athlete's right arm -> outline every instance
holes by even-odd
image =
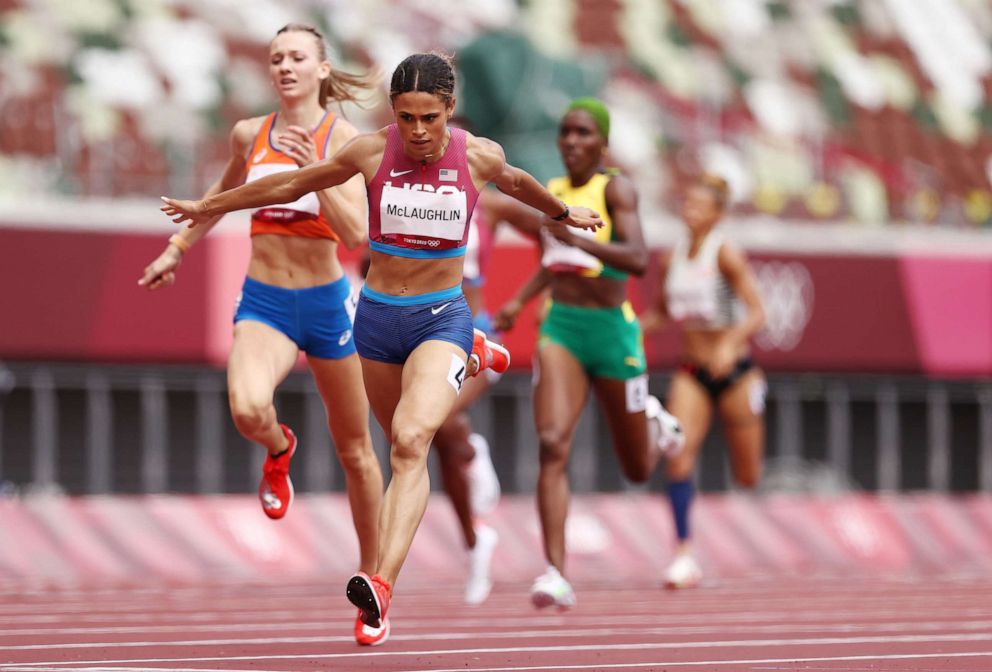
[[[544,223],[545,218],[544,214],[510,196],[504,194],[496,189],[486,188],[480,195],[488,223],[494,226],[501,222],[506,222],[519,232],[535,239],[540,240],[540,231]]]
[[[651,307],[639,316],[639,320],[643,333],[646,334],[663,329],[670,320],[667,307],[667,299],[665,291],[665,281],[672,256],[668,253],[660,256],[658,274],[661,280],[654,303]]]
[[[508,331],[512,329],[518,316],[528,302],[547,288],[551,281],[551,272],[542,265],[518,292],[516,296],[509,301],[494,314],[493,323],[495,328],[500,331]]]
[[[172,237],[163,252],[145,268],[138,284],[152,290],[170,286],[175,283],[175,272],[185,254],[195,243],[206,235],[221,218],[219,214],[197,227],[186,227]],[[206,192],[204,198],[211,196],[244,183],[247,173],[246,164],[247,154],[257,129],[257,124],[255,120],[248,119],[237,122],[232,129],[229,139],[231,156],[220,178],[214,182]]]
[[[161,209],[178,224],[189,220],[191,227],[208,222],[211,218],[233,211],[295,201],[305,194],[341,184],[356,174],[368,171],[367,177],[371,174],[373,165],[378,165],[384,145],[384,133],[357,135],[337,153],[323,160],[297,170],[276,173],[198,201],[179,200],[163,197],[165,204]]]

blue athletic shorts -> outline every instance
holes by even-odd
[[[345,275],[333,283],[301,289],[289,289],[266,284],[247,277],[236,305],[234,321],[250,320],[267,324],[290,338],[301,350],[314,357],[329,359],[341,359],[356,352],[353,334],[355,308],[349,280]]]
[[[429,340],[437,340],[453,343],[470,355],[473,341],[472,314],[459,286],[451,289],[410,297],[395,297],[363,288],[358,303],[355,321],[355,342],[360,357],[382,362],[400,364],[404,363],[412,351],[422,343]]]

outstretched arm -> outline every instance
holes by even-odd
[[[233,211],[295,201],[305,194],[341,184],[360,172],[377,150],[380,155],[382,144],[375,135],[358,135],[333,156],[300,169],[273,174],[231,190],[197,201],[187,201],[162,197],[165,204],[161,209],[177,223],[189,221],[191,226],[205,223],[213,217]]]
[[[481,201],[483,205],[487,221],[494,230],[502,222],[507,223],[520,233],[539,241],[540,241],[540,231],[546,218],[544,214],[505,194],[496,189],[488,188],[481,193]]]
[[[498,144],[483,138],[473,137],[470,144],[470,160],[475,173],[484,181],[491,182],[502,192],[539,211],[551,219],[563,224],[580,228],[596,229],[602,226],[602,221],[598,213],[587,208],[577,208],[571,209],[554,196],[530,174],[507,163],[502,148]]]
[[[367,209],[364,184],[361,176],[356,175],[339,186],[316,191],[321,209],[329,224],[346,248],[355,249],[365,241],[367,230]],[[312,130],[291,124],[277,139],[281,149],[302,168],[319,161],[319,153]],[[345,120],[339,118],[334,124],[328,146],[328,156],[332,155],[343,148],[349,141],[358,135],[357,130]]]
[[[168,244],[161,254],[144,269],[138,284],[154,290],[170,286],[175,283],[175,273],[185,254],[195,243],[208,234],[215,224],[221,219],[220,215],[208,219],[200,226],[194,228],[186,227],[171,237]],[[251,120],[242,120],[235,124],[230,135],[231,156],[221,177],[211,185],[205,194],[205,198],[243,184],[246,176],[246,156],[252,140],[257,132],[257,125]]]

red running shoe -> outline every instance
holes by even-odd
[[[263,465],[263,476],[259,488],[259,497],[264,512],[270,519],[280,519],[287,513],[294,496],[294,490],[289,474],[290,461],[297,447],[297,440],[295,434],[285,425],[279,424],[288,441],[288,449],[276,459],[269,455]]]
[[[390,622],[388,618],[383,618],[381,628],[374,628],[362,622],[361,617],[364,612],[359,609],[354,628],[354,635],[357,644],[361,646],[377,646],[386,642],[390,634]]]
[[[349,581],[346,590],[346,594],[350,602],[360,609],[359,618],[362,623],[376,629],[383,628],[390,602],[391,585],[377,574],[370,578],[363,572],[357,572]]]
[[[478,329],[474,329],[474,336],[472,350],[469,358],[475,358],[479,367],[473,375],[478,375],[482,370],[490,369],[497,373],[502,373],[506,371],[510,362],[510,353],[505,347],[487,339],[486,334]]]

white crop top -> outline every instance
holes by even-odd
[[[683,237],[673,250],[665,282],[667,309],[670,317],[690,329],[711,330],[727,328],[739,321],[741,312],[733,290],[720,271],[718,263],[718,253],[724,241],[723,236],[717,232],[709,232],[696,255],[691,260],[688,256],[689,246],[689,237]]]

